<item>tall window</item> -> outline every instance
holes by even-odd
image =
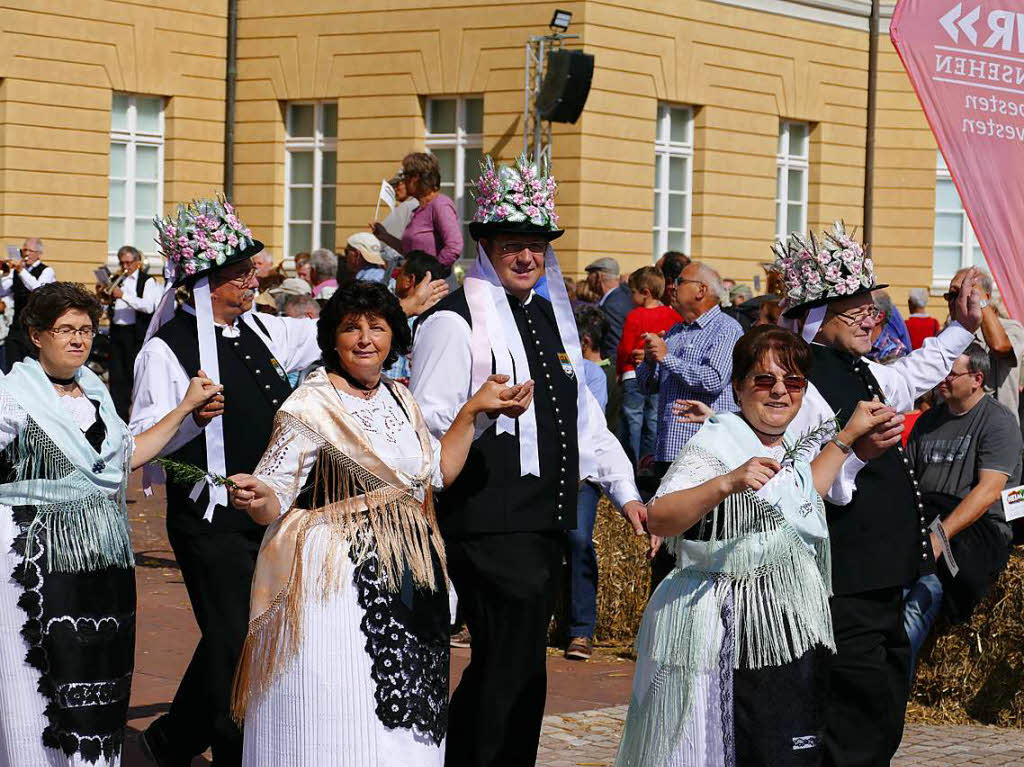
[[[933,287],[946,288],[951,278],[959,269],[974,266],[988,269],[985,259],[941,152],[937,152],[935,220],[933,251]]]
[[[656,261],[667,249],[690,254],[692,199],[693,128],[693,110],[689,107],[681,106],[659,105],[656,134],[653,233],[653,256]]]
[[[287,131],[286,142],[285,257],[290,258],[298,253],[320,248],[335,249],[338,109],[336,102],[318,102],[314,103],[289,103],[287,110],[286,127]]]
[[[125,245],[132,245],[148,256],[153,257],[157,252],[153,219],[163,211],[164,106],[162,97],[115,93],[112,100],[109,180],[108,195],[108,256],[114,256],[119,248]]]
[[[781,121],[778,142],[777,168],[776,223],[776,237],[783,239],[791,232],[807,232],[807,211],[809,164],[809,124],[800,122]]]
[[[483,131],[483,98],[460,96],[448,98],[428,98],[426,105],[426,149],[437,158],[441,173],[441,192],[451,198],[463,227],[464,244],[462,258],[475,259],[475,247],[467,228],[476,210],[475,201],[466,188],[479,176],[479,163],[482,157]]]

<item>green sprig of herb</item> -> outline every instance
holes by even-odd
[[[227,477],[203,469],[195,465],[166,458],[157,458],[153,461],[160,465],[165,471],[169,479],[178,484],[193,485],[198,482],[209,482],[217,486],[235,487],[235,483]]]
[[[839,410],[831,418],[823,420],[818,427],[809,430],[798,437],[794,443],[783,440],[784,453],[783,464],[792,464],[801,458],[803,454],[819,447],[833,437],[839,430]]]

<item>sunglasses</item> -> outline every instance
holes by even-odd
[[[955,289],[947,292],[943,294],[942,298],[947,302],[952,302],[958,299],[959,293],[959,289]]]
[[[781,381],[788,392],[802,392],[807,388],[808,382],[805,376],[798,375],[786,375],[781,377]],[[757,374],[750,377],[756,390],[773,390],[780,378],[773,374]]]

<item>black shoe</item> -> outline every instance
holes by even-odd
[[[143,754],[151,763],[161,767],[190,767],[192,759],[180,756],[173,748],[161,724],[162,717],[154,722],[144,731],[139,734],[138,741]]]

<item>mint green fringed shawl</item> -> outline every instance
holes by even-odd
[[[823,503],[814,488],[809,463],[800,461],[787,467],[757,493],[749,491],[728,497],[719,510],[712,510],[701,523],[703,540],[691,540],[678,536],[664,542],[677,559],[676,567],[652,595],[636,640],[637,679],[618,756],[616,767],[658,767],[694,734],[687,731],[693,704],[702,694],[696,679],[716,670],[724,636],[721,614],[724,602],[731,599],[734,624],[733,668],[757,668],[786,664],[817,645],[835,650],[828,601],[831,589],[829,543]],[[755,456],[773,457],[743,420],[735,414],[714,415],[682,450],[662,482],[656,497],[697,485],[728,472]],[[687,764],[701,764],[700,755],[695,753]]]
[[[9,375],[0,380],[0,395],[12,399],[28,413],[29,420],[3,452],[12,465],[17,479],[0,485],[0,505],[34,507],[36,512],[28,532],[28,547],[41,530],[46,549],[46,563],[49,571],[64,572],[94,571],[112,566],[126,568],[134,566],[125,496],[133,443],[126,427],[117,414],[105,384],[84,365],[74,377],[87,398],[99,403],[99,415],[107,429],[100,451],[95,450],[64,407],[38,361],[27,360],[16,364]]]

